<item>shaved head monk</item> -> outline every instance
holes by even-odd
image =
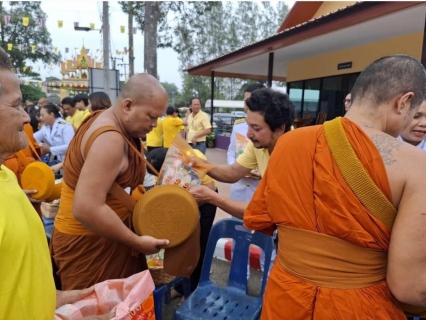
[[[56,219],[51,244],[51,251],[63,289],[80,289],[108,279],[124,278],[141,271],[147,268],[144,254],[158,253],[159,248],[168,244],[168,240],[160,240],[147,236],[137,236],[130,228],[132,212],[120,201],[111,194],[110,190],[114,183],[125,189],[133,189],[143,183],[146,168],[144,163],[131,148],[129,144],[142,151],[140,139],[145,137],[157,124],[157,118],[163,115],[168,103],[167,92],[155,78],[147,74],[139,74],[134,76],[127,82],[114,105],[107,110],[93,113],[81,126],[70,144],[64,164],[63,186],[59,211]]]
[[[352,104],[344,118],[338,118],[319,126],[306,127],[291,131],[279,139],[272,154],[265,174],[244,214],[244,223],[247,228],[270,234],[278,228],[278,255],[267,284],[262,311],[262,319],[375,319],[406,319],[400,303],[405,303],[426,308],[426,283],[424,279],[426,267],[425,231],[426,227],[426,155],[424,151],[396,139],[403,129],[411,122],[419,107],[426,98],[426,72],[420,62],[407,55],[395,55],[381,58],[371,64],[360,74],[352,90]]]

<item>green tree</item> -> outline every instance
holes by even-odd
[[[178,88],[174,83],[162,82],[161,83],[167,92],[168,93],[169,101],[169,105],[176,107],[176,101],[180,101],[179,99],[181,94]]]
[[[205,1],[201,2],[195,1],[143,1],[139,2],[129,1],[121,1],[120,4],[123,11],[127,13],[132,12],[140,28],[144,35],[144,70],[158,79],[157,68],[157,48],[173,47],[176,51],[179,46],[176,42],[173,34],[177,24],[184,23],[188,26],[195,25],[199,16],[202,15],[213,7],[219,2],[213,2]]]
[[[32,85],[20,84],[20,89],[22,93],[23,101],[28,101],[26,100],[33,101],[38,101],[40,98],[45,97],[46,97],[46,94],[38,87]]]
[[[47,16],[41,8],[41,3],[33,1],[26,2],[22,1],[16,1],[8,2],[0,1],[0,15],[1,19],[0,28],[0,45],[5,51],[9,53],[12,62],[15,68],[19,68],[22,74],[32,77],[39,76],[29,68],[26,68],[29,62],[43,61],[45,63],[58,63],[60,60],[60,55],[55,53],[52,46],[50,34],[45,27],[40,26],[40,20],[46,20]],[[29,22],[28,26],[23,25],[23,17],[29,17]],[[5,24],[5,16],[10,16],[10,22]],[[13,45],[12,50],[8,50],[8,43]],[[36,50],[32,50],[32,45],[36,45]]]

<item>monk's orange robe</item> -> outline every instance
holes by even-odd
[[[323,126],[313,126],[292,131],[281,137],[273,151],[266,173],[256,191],[244,215],[244,223],[249,229],[258,230],[271,235],[278,224],[319,233],[339,238],[362,248],[369,248],[384,252],[388,251],[391,231],[365,209],[345,181],[332,157],[324,135]],[[355,289],[336,289],[311,284],[284,270],[277,256],[266,287],[261,318],[278,320],[285,319],[334,319],[350,320],[361,319],[366,320],[407,319],[390,292],[385,279],[371,286]],[[372,179],[387,198],[391,201],[391,192],[384,165],[379,153],[373,143],[357,125],[347,119],[343,119],[343,125],[348,138],[358,157]]]
[[[31,163],[41,156],[41,151],[40,147],[37,143],[33,136],[33,130],[31,125],[28,123],[24,125],[24,131],[27,137],[28,141],[28,145],[25,149],[21,150],[28,161],[28,163]],[[21,186],[21,176],[25,168],[25,166],[19,159],[16,153],[7,158],[4,164],[7,168],[14,172],[18,180],[18,182]],[[41,210],[40,203],[31,203],[39,215],[41,218]]]
[[[24,124],[24,131],[27,137],[29,145],[25,149],[21,150],[27,158],[29,163],[33,162],[40,156],[41,152],[40,148],[33,136],[33,130],[30,124]],[[20,183],[21,175],[25,168],[24,164],[18,158],[17,154],[13,154],[7,158],[4,164],[9,169],[14,172],[17,177],[19,183]],[[31,148],[30,146],[31,145],[35,148]]]
[[[115,241],[104,238],[94,234],[73,217],[72,210],[74,199],[74,193],[84,161],[81,151],[81,143],[84,135],[95,120],[104,111],[99,111],[90,115],[79,128],[69,146],[63,168],[64,172],[59,210],[57,215],[50,245],[50,249],[61,284],[63,290],[84,289],[104,280],[126,278],[147,268],[146,259],[144,255],[134,252],[131,247]],[[125,173],[117,177],[116,182],[123,188],[129,187],[133,189],[143,182],[145,171],[145,164],[129,146],[128,150],[129,168]],[[126,225],[130,224],[132,212],[119,201],[109,194],[105,202],[117,214]],[[137,149],[141,150],[140,140],[128,138]],[[89,140],[94,139],[100,132],[95,131]]]

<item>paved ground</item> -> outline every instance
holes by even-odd
[[[212,282],[224,287],[229,279],[230,264],[229,262],[217,259],[213,260],[210,278]],[[251,269],[248,286],[250,295],[258,295],[260,292],[261,279],[262,273],[259,271]],[[222,164],[226,164],[226,151],[219,149],[207,149],[206,155],[209,161],[209,162],[220,165]],[[179,299],[174,299],[170,305],[163,306],[163,320],[172,320],[179,301]],[[219,193],[229,196],[231,184],[217,182]],[[222,219],[232,217],[218,208],[215,221],[216,222]]]

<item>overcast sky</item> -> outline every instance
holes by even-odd
[[[58,48],[62,55],[63,59],[70,59],[74,52],[78,52],[84,43],[85,47],[90,50],[88,54],[97,56],[99,62],[102,57],[102,35],[99,30],[95,30],[87,32],[74,30],[74,22],[78,22],[80,26],[85,26],[89,27],[91,22],[95,24],[95,29],[100,29],[101,25],[102,2],[89,0],[84,1],[42,1],[41,7],[48,16],[46,26],[51,35],[53,46]],[[126,46],[128,49],[128,36],[127,31],[128,19],[127,15],[123,13],[119,4],[115,1],[109,1],[110,7],[110,12],[111,48],[113,56],[124,59],[124,63],[128,63],[128,55],[116,55],[116,50],[123,51]],[[174,83],[181,89],[182,80],[179,71],[178,54],[171,49],[158,49],[158,73],[161,81]],[[143,72],[143,36],[139,29],[134,37],[135,61],[135,72]],[[37,64],[35,70],[41,73],[42,78],[49,76],[61,77],[59,66],[53,66],[51,71],[42,64]],[[126,26],[126,33],[120,33],[120,26]],[[63,27],[58,29],[58,20],[63,21]],[[119,70],[123,75],[122,80],[124,80],[124,67],[121,66]],[[295,1],[286,1],[291,8]],[[65,48],[69,48],[69,53],[65,55]],[[123,63],[122,61],[116,60],[117,64]],[[128,66],[126,66],[126,72],[128,72]],[[40,65],[40,71],[37,70]]]

